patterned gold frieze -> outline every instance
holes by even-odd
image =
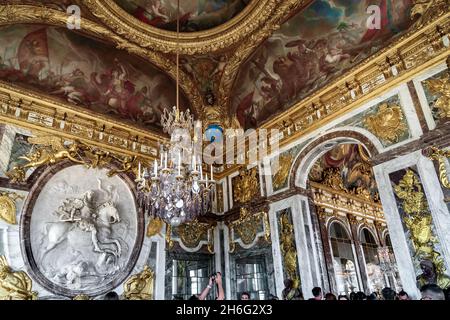
[[[135,128],[131,126],[114,120],[110,120],[105,117],[97,117],[84,110],[74,110],[72,106],[60,102],[56,102],[45,96],[32,93],[0,81],[0,122],[18,125],[33,130],[45,132],[72,140],[78,140],[110,150],[130,155],[151,159],[157,156],[158,142],[164,142],[165,138],[161,137],[146,130]]]
[[[321,184],[313,182],[310,182],[312,189],[314,203],[318,206],[323,208],[323,212],[321,214],[325,217],[329,216],[324,209],[328,208],[330,212],[341,212],[364,219],[375,221],[385,222],[384,214],[382,210],[382,205],[360,196],[351,194],[347,192]]]

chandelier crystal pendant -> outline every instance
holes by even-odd
[[[194,220],[199,216],[204,215],[210,211],[215,184],[213,168],[211,164],[210,176],[203,174],[203,167],[200,155],[195,154],[194,145],[187,147],[183,143],[182,135],[187,133],[190,137],[194,129],[194,120],[189,110],[182,112],[179,107],[179,54],[177,50],[176,105],[169,112],[166,108],[161,118],[161,123],[164,130],[171,138],[169,143],[161,147],[159,161],[155,159],[152,167],[141,170],[141,166],[139,162],[138,175],[136,180],[138,195],[138,204],[146,214],[158,218],[175,227],[186,222]],[[177,24],[177,40],[179,33],[179,0],[178,1]],[[194,143],[201,143],[198,139],[194,136]]]

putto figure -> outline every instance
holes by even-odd
[[[37,300],[37,293],[32,291],[32,282],[29,276],[25,272],[21,271],[12,271],[6,260],[5,256],[0,256],[0,300]]]

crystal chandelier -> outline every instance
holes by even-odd
[[[179,107],[179,51],[177,49],[176,104],[171,111],[165,109],[161,119],[163,130],[171,136],[170,142],[161,147],[159,161],[155,159],[152,167],[141,170],[141,164],[139,163],[137,182],[138,196],[138,205],[150,216],[161,219],[172,226],[176,226],[195,219],[199,216],[207,213],[211,207],[213,191],[215,184],[212,164],[209,177],[203,173],[203,167],[200,155],[195,154],[194,145],[187,147],[183,144],[179,134],[181,132],[191,135],[194,128],[194,122],[189,110],[182,112]],[[177,24],[177,40],[179,35],[179,0],[178,1]],[[198,137],[194,137],[194,143],[198,143]]]

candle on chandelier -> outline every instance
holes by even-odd
[[[165,167],[167,170],[167,166],[168,156],[167,152],[165,152]]]
[[[154,174],[156,178],[157,176],[157,161],[155,158],[154,163]]]
[[[211,181],[214,181],[213,172],[213,166],[211,163]]]
[[[206,174],[206,187],[208,187],[208,174]]]
[[[181,152],[179,152],[178,163],[178,175],[181,175]]]
[[[203,180],[203,173],[202,169],[202,165],[200,162],[200,179]]]

